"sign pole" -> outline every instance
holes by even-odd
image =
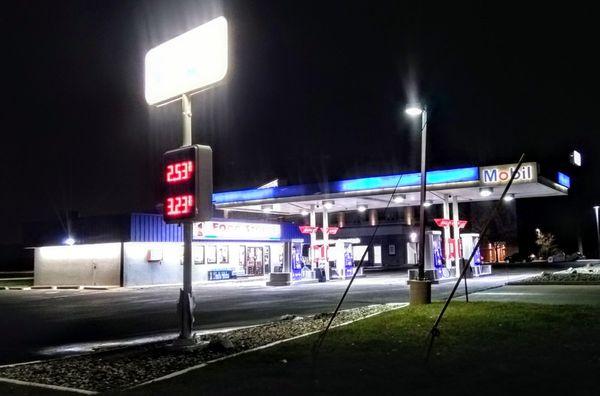
[[[192,230],[193,224],[190,220],[183,222],[184,249],[183,260],[183,289],[180,289],[180,294],[178,306],[179,308],[180,333],[179,338],[188,340],[192,338],[192,328],[194,320],[193,313],[194,305],[194,301],[192,293]],[[182,101],[183,129],[183,141],[182,146],[190,146],[192,143],[192,115],[191,100],[189,94],[182,94]]]

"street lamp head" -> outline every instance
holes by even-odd
[[[408,116],[413,117],[420,116],[423,112],[424,111],[421,106],[415,105],[410,105],[412,106],[408,106],[405,110],[405,112]]]
[[[599,205],[597,205],[593,207],[597,212],[600,207]]]

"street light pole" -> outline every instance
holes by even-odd
[[[427,111],[423,110],[421,114],[421,174],[420,197],[420,216],[419,251],[418,274],[419,280],[425,280],[424,266],[425,244],[425,208],[424,203],[426,199],[426,153],[427,131]]]
[[[593,207],[595,211],[596,227],[597,231],[598,247],[598,257],[600,257],[600,234],[599,215],[599,210],[600,206],[597,205]]]
[[[412,117],[421,116],[421,163],[420,206],[419,252],[418,257],[418,279],[409,281],[410,287],[410,304],[427,304],[431,303],[431,281],[426,279],[424,266],[425,252],[425,223],[426,181],[426,159],[427,137],[427,110],[418,106],[412,106],[405,109],[406,114]]]

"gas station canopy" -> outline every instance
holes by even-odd
[[[385,208],[389,202],[391,207],[419,206],[420,172],[342,180],[333,182],[249,189],[217,193],[213,194],[213,201],[216,209],[249,212],[266,212],[283,215],[299,215],[312,208],[318,210],[322,207],[324,201],[333,201],[331,207],[327,208],[328,213],[343,211],[353,211],[361,206],[371,209]],[[427,199],[433,204],[442,204],[445,196],[455,196],[459,202],[491,201],[499,199],[505,186],[508,182],[516,164],[499,165],[479,167],[475,166],[442,170],[434,170],[427,172]],[[570,184],[569,176],[559,172],[555,181],[538,175],[539,165],[533,161],[522,165],[508,193],[515,199],[567,195]]]

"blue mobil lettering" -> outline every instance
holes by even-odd
[[[483,169],[482,173],[483,183],[507,183],[510,179],[516,167],[510,167],[508,168],[499,168]],[[525,165],[515,174],[515,181],[529,181],[533,179],[533,174],[532,165]]]

